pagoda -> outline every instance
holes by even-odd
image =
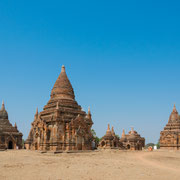
[[[111,131],[110,129],[110,125],[108,123],[108,127],[106,133],[102,138],[102,139],[99,144],[99,148],[102,149],[110,149],[119,148],[120,146],[119,139],[117,135],[115,134],[113,126]]]
[[[120,141],[123,145],[123,147],[127,150],[142,150],[142,149],[145,145],[145,138],[141,137],[137,132],[138,131],[135,131],[133,127],[132,127],[128,134],[125,134],[125,130],[123,129],[122,135]]]
[[[163,131],[161,131],[160,136],[160,148],[163,149],[169,149],[176,150],[180,149],[180,117],[177,110],[176,111],[176,106],[174,105],[172,113],[170,115],[169,120]]]
[[[43,111],[39,113],[37,109],[29,135],[25,143],[26,149],[47,151],[51,150],[52,151],[61,151],[82,150],[91,150],[92,146],[93,136],[91,132],[91,128],[93,124],[91,116],[90,107],[87,113],[82,110],[81,106],[76,102],[73,88],[67,76],[64,65],[62,67],[61,72],[51,92],[51,96],[49,102],[44,106]]]
[[[2,106],[0,112],[0,150],[9,149],[21,149],[22,147],[22,138],[23,134],[18,131],[16,123],[15,123],[14,127],[9,121],[8,118],[8,114],[5,108],[4,102],[2,102]]]

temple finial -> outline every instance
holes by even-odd
[[[61,72],[65,72],[65,67],[66,66],[62,65]]]
[[[131,133],[134,133],[134,127],[131,127]]]
[[[174,112],[178,111],[176,109],[176,105],[174,103],[173,112]]]
[[[1,110],[5,110],[4,100],[3,99],[2,104]]]
[[[113,136],[115,136],[114,127],[112,125],[112,129],[111,132]]]
[[[36,115],[38,115],[38,106],[36,110]]]
[[[110,124],[108,124],[108,129],[106,130],[110,131]]]
[[[17,128],[16,121],[14,127]]]
[[[91,114],[90,107],[89,105],[88,110],[88,114]]]
[[[125,135],[125,130],[123,128],[122,137],[126,136]]]
[[[112,132],[114,132],[114,127],[112,125]]]

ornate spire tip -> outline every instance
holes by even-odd
[[[2,104],[1,110],[5,110],[4,100],[3,99]]]
[[[66,66],[62,65],[61,72],[65,72],[65,67]]]
[[[174,112],[178,111],[176,109],[176,105],[174,103],[173,112]]]
[[[108,124],[108,130],[110,130],[110,124]]]
[[[91,114],[90,107],[89,105],[88,110],[88,114]]]
[[[36,113],[37,115],[38,113],[38,108],[37,106]]]

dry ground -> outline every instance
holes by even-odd
[[[138,152],[112,151],[91,152],[68,154],[64,153],[55,155],[50,153],[44,154],[39,153],[39,152],[23,150],[16,150],[14,151],[8,151],[0,152],[0,180],[69,180],[112,180],[175,180],[180,179],[180,151],[164,151],[144,152],[146,151]]]

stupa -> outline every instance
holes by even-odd
[[[64,65],[62,67],[61,72],[51,92],[51,97],[47,104],[44,107],[43,111],[39,113],[37,109],[30,132],[25,144],[26,149],[48,151],[48,150],[57,151],[80,150],[91,150],[92,146],[93,136],[91,132],[91,128],[93,124],[90,109],[89,109],[87,114],[76,101],[73,88],[67,76]]]
[[[142,150],[142,149],[145,145],[145,138],[141,137],[134,129],[133,127],[132,127],[130,132],[127,134],[125,134],[124,128],[123,131],[120,141],[123,145],[123,147],[127,150]]]
[[[163,131],[161,131],[160,136],[160,148],[162,149],[166,149],[179,150],[180,148],[180,117],[177,110],[176,111],[176,107],[174,104],[173,110],[169,118],[169,120]]]
[[[109,149],[118,148],[120,147],[119,143],[119,139],[117,135],[115,134],[113,126],[111,131],[110,129],[110,125],[108,123],[108,127],[106,133],[102,138],[102,139],[99,144],[99,148],[101,149],[101,148],[105,149]]]
[[[9,121],[8,118],[8,114],[5,108],[4,102],[3,101],[2,106],[0,112],[0,149],[21,149],[22,147],[22,138],[23,134],[18,131],[16,123],[15,123],[14,127]]]

